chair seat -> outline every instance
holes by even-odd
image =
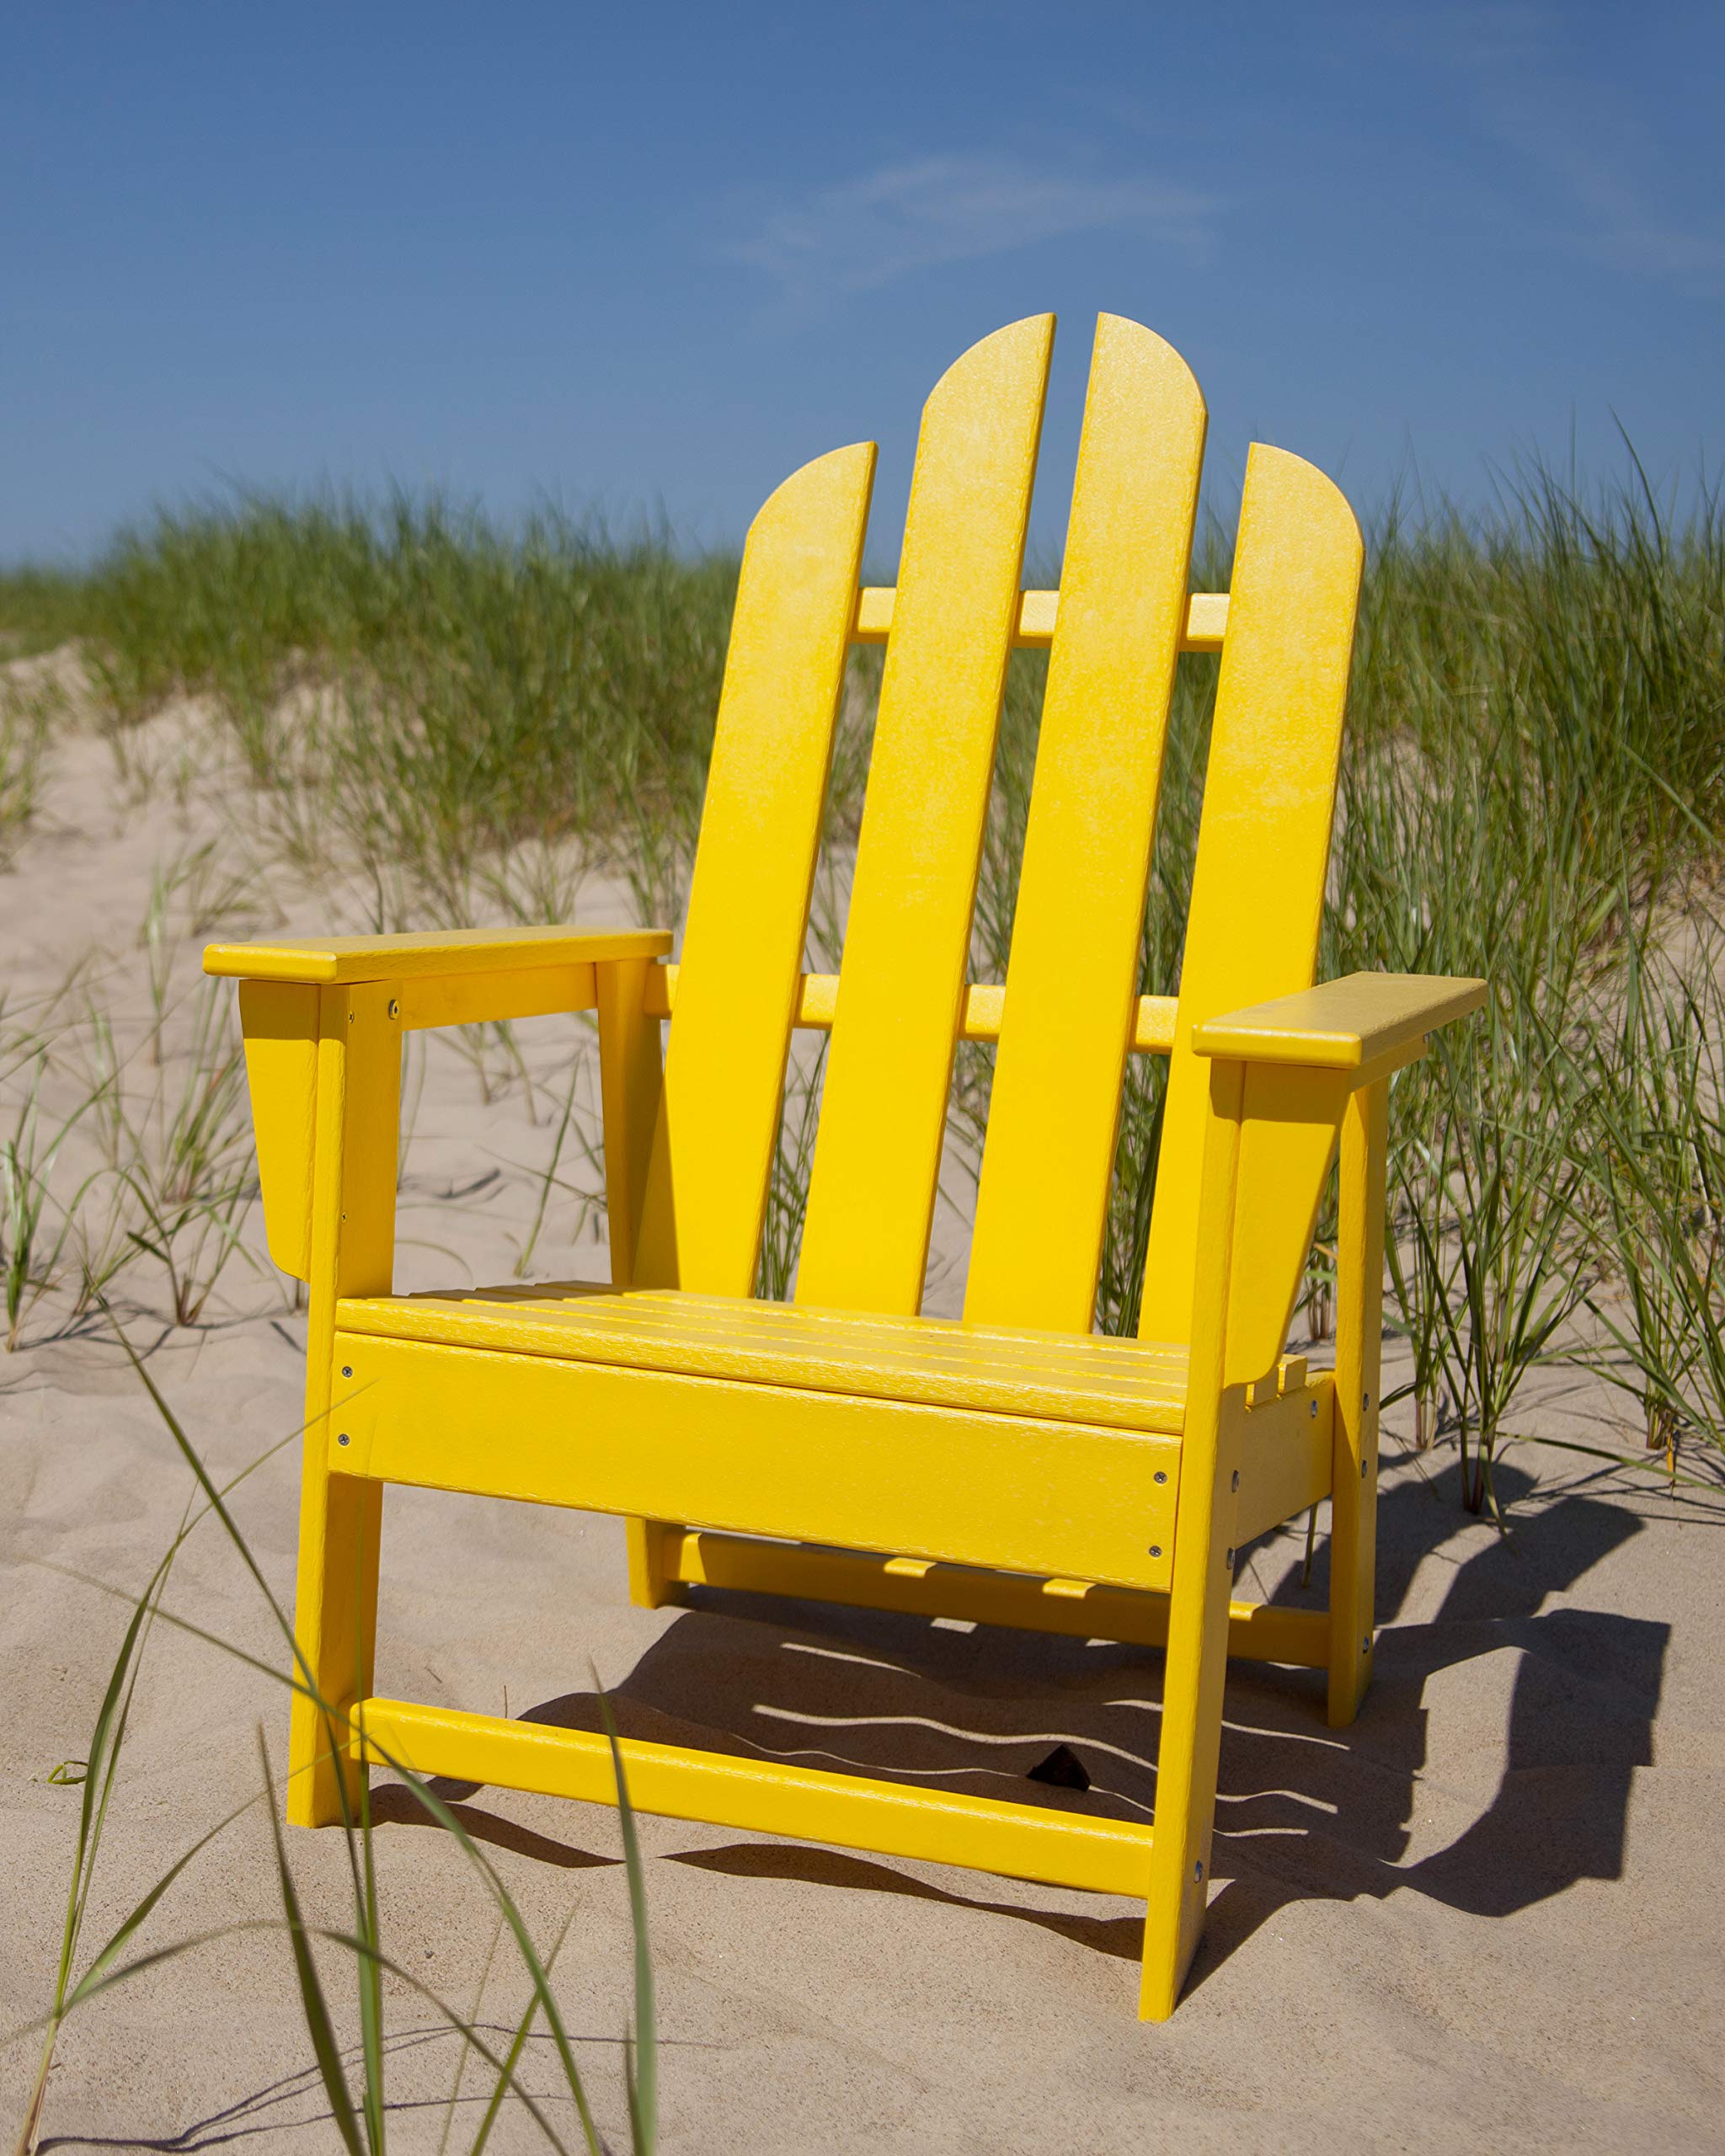
[[[330,1465],[344,1474],[658,1518],[707,1528],[1166,1591],[1187,1402],[1188,1353],[1184,1346],[968,1326],[953,1320],[850,1313],[667,1290],[628,1291],[567,1282],[342,1300],[336,1305],[337,1428]],[[1281,1520],[1328,1489],[1330,1380],[1295,1358],[1250,1390],[1238,1508],[1242,1534]]]
[[[620,1291],[574,1282],[342,1300],[336,1324],[344,1332],[741,1382],[1173,1436],[1183,1427],[1188,1357],[1184,1346],[1038,1331],[978,1328],[942,1318],[887,1316],[665,1290]]]

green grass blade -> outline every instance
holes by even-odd
[[[196,1840],[147,1891],[91,1961],[78,1983],[65,1999],[64,2012],[67,2014],[102,1987],[108,1971],[174,1882],[202,1850],[259,1801],[254,1796],[233,1810]]]
[[[332,2117],[350,2156],[367,2156],[341,2063],[340,2056],[288,1861],[274,1796],[274,1785],[265,1740],[260,1726],[258,1740],[278,1880],[301,2000],[318,2071],[330,2105]]]
[[[509,2052],[497,2073],[495,2084],[475,2137],[470,2146],[469,2156],[481,2156],[495,2122],[505,2095],[514,2084],[515,2073],[540,2004],[537,1992],[531,1994],[515,2030]],[[573,1912],[567,1918],[546,1961],[547,1975],[553,1969],[573,1921]]]
[[[609,1699],[594,1671],[593,1680],[611,1753],[617,1785],[619,1817],[628,1880],[633,1944],[634,2006],[632,2059],[627,2069],[634,2156],[652,2156],[657,2146],[658,2102],[658,2053],[655,1997],[647,1914],[644,1876],[633,1810],[628,1796],[626,1771]]]

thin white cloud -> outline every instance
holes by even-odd
[[[1384,40],[1420,58],[1434,58],[1456,71],[1465,83],[1473,117],[1479,128],[1515,155],[1563,221],[1555,226],[1520,204],[1519,221],[1530,238],[1706,297],[1725,294],[1725,233],[1712,224],[1662,205],[1653,177],[1658,156],[1647,122],[1616,84],[1582,80],[1568,58],[1574,40],[1560,9],[1510,0],[1507,3],[1399,10],[1378,14],[1375,25]]]
[[[1210,240],[1216,206],[1214,198],[1140,173],[1100,180],[986,157],[945,155],[888,165],[771,213],[753,234],[725,248],[725,256],[761,271],[793,304],[823,296],[876,290],[917,270],[1000,254],[1043,241],[1132,226],[1162,241],[1200,248]]]
[[[1477,93],[1477,110],[1486,128],[1535,169],[1580,220],[1567,237],[1571,248],[1621,270],[1674,283],[1708,297],[1725,292],[1725,237],[1661,213],[1646,185],[1632,171],[1637,134],[1605,100],[1582,99],[1557,84],[1487,85]]]

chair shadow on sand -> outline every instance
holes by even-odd
[[[1380,1502],[1379,1635],[1375,1683],[1358,1723],[1344,1732],[1324,1726],[1322,1673],[1231,1664],[1221,1758],[1215,1873],[1227,1882],[1215,1899],[1191,1983],[1199,1984],[1258,1928],[1293,1902],[1418,1892],[1473,1915],[1506,1916],[1588,1880],[1621,1876],[1632,1772],[1649,1761],[1669,1626],[1605,1611],[1546,1607],[1642,1527],[1634,1509],[1578,1492],[1560,1497],[1503,1537],[1461,1556],[1432,1622],[1397,1625],[1416,1573],[1466,1525],[1455,1468],[1386,1490]],[[700,1589],[610,1697],[622,1735],[716,1748],[1142,1821],[1153,1814],[1161,1657],[1151,1650]],[[1498,1785],[1486,1809],[1447,1847],[1409,1863],[1413,1808],[1427,1762],[1428,1681],[1440,1671],[1504,1648],[1519,1653]],[[1141,1916],[1073,1913],[977,1892],[977,1875],[953,1870],[940,1886],[878,1860],[796,1843],[753,1840],[677,1854],[666,1860],[733,1875],[894,1894],[998,1913],[1130,1961],[1140,1956]],[[435,1783],[476,1838],[566,1868],[611,1862],[469,1804],[475,1785]],[[565,1728],[601,1729],[596,1695],[585,1689],[545,1701],[522,1717]],[[1084,1792],[1025,1779],[1060,1744],[1076,1754],[1092,1785]],[[382,1787],[373,1806],[379,1822],[431,1824],[404,1788]],[[1291,1563],[1273,1598],[1322,1604],[1326,1588],[1322,1551],[1307,1589]],[[1507,1465],[1497,1476],[1505,1508],[1530,1492],[1531,1477]],[[1260,1545],[1260,1578],[1291,1540]]]

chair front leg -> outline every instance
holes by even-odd
[[[595,970],[601,1057],[603,1141],[612,1285],[624,1289],[639,1283],[639,1262],[657,1122],[660,1113],[663,1079],[660,1021],[653,1012],[650,991],[660,969],[646,958],[601,963]],[[676,1523],[630,1517],[625,1523],[628,1589],[632,1604],[649,1609],[686,1599],[673,1568],[684,1529]]]
[[[333,1361],[336,1303],[344,1295],[388,1294],[392,1283],[398,1145],[401,1035],[398,1006],[386,983],[321,990],[312,1182],[306,1410],[295,1627],[296,1665],[290,1732],[287,1817],[309,1827],[339,1823],[357,1804],[363,1770],[350,1758],[345,1715],[372,1689],[382,1486],[332,1472],[329,1464],[343,1392]]]
[[[1234,1552],[1235,1496],[1245,1409],[1243,1389],[1236,1386],[1200,1401],[1188,1397],[1186,1446],[1210,1454],[1213,1466],[1183,1465],[1166,1652],[1162,1730],[1158,1748],[1151,1870],[1140,1989],[1140,2017],[1158,2021],[1172,2015],[1202,1932],[1209,1894]]]
[[[1172,2015],[1202,1931],[1209,1892],[1245,1401],[1243,1385],[1228,1383],[1227,1338],[1244,1084],[1242,1065],[1219,1059],[1212,1065],[1200,1187],[1199,1249],[1175,1534],[1140,1994],[1140,2017],[1161,2021]]]

